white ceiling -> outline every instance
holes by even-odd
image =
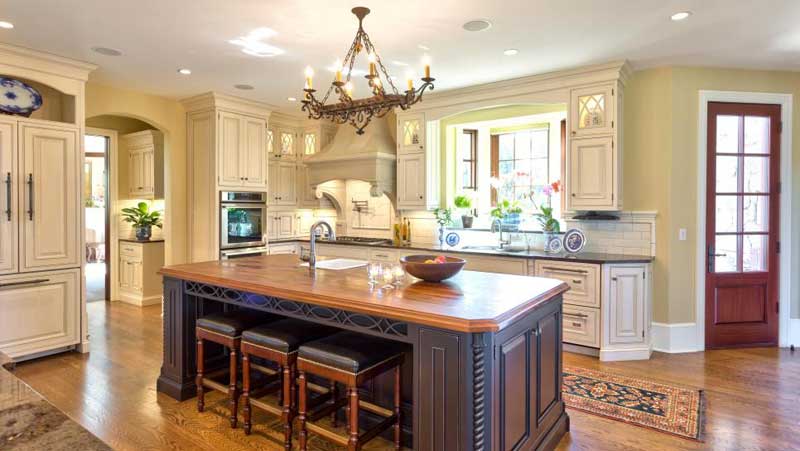
[[[430,48],[437,91],[445,89],[619,59],[629,59],[636,68],[667,64],[800,70],[800,0],[405,0],[401,1],[277,0],[0,0],[0,19],[14,23],[14,30],[0,29],[0,41],[97,63],[100,67],[92,76],[92,81],[172,97],[182,97],[215,90],[267,102],[287,111],[300,109],[285,98],[301,96],[303,67],[311,65],[316,68],[315,87],[327,86],[334,76],[323,69],[346,53],[358,26],[349,9],[360,4],[373,9],[364,24],[389,71],[403,81],[408,68],[395,66],[391,61],[407,62],[420,76],[421,44]],[[282,55],[269,58],[250,57],[228,42],[260,27],[269,27],[278,33],[266,42],[286,51]],[[494,26],[483,32],[466,32],[460,27],[465,21],[478,18],[488,18]],[[102,56],[89,50],[96,45],[122,50],[121,57]],[[694,14],[683,22],[671,22],[670,14],[689,9]],[[501,53],[508,48],[519,48],[519,55],[509,58]],[[253,84],[253,91],[236,90],[233,84]],[[191,68],[191,76],[178,75],[177,68]],[[355,95],[366,90],[357,85]]]

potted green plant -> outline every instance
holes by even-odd
[[[560,231],[560,223],[553,215],[553,210],[551,196],[560,191],[560,181],[556,181],[551,184],[536,188],[531,194],[531,198],[534,208],[538,212],[533,215],[540,225],[544,235],[545,251],[550,253],[550,242],[555,239],[559,239],[557,235]],[[538,193],[546,199],[537,206],[535,198]]]
[[[507,199],[498,200],[495,208],[490,211],[491,216],[500,220],[500,223],[503,230],[509,232],[518,232],[521,219],[522,208],[517,200],[511,201]]]
[[[462,218],[462,224],[464,228],[471,228],[473,224],[474,217],[472,211],[472,198],[467,195],[463,194],[455,197],[454,204],[456,208],[462,211],[461,220]]]
[[[139,202],[136,207],[122,208],[123,221],[130,223],[134,227],[137,240],[144,241],[149,240],[152,234],[152,226],[162,228],[161,211],[150,211],[148,204],[145,202]]]
[[[452,224],[452,210],[449,208],[436,208],[434,211],[435,219],[439,227],[439,235],[438,237],[440,246],[444,246],[444,231],[446,226]]]

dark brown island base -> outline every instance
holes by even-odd
[[[405,446],[421,451],[553,449],[570,427],[562,398],[562,295],[568,287],[559,280],[466,271],[443,283],[428,283],[408,277],[398,289],[370,289],[364,267],[346,270],[308,269],[293,255],[266,256],[164,267],[164,358],[157,390],[181,401],[195,396],[195,319],[211,313],[245,308],[273,313],[406,343],[408,349],[403,370],[403,434]],[[393,376],[388,372],[363,388],[363,398],[388,407],[392,403]]]

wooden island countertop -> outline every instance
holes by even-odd
[[[407,276],[398,289],[384,290],[369,287],[365,267],[345,270],[309,269],[294,255],[272,255],[237,259],[205,262],[164,267],[160,272],[164,276],[210,284],[257,294],[308,302],[317,305],[344,309],[358,313],[375,314],[394,319],[461,332],[495,332],[568,289],[567,285],[559,280],[503,274],[465,271],[442,283],[430,283]]]

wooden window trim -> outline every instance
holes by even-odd
[[[499,135],[491,135],[490,144],[490,176],[493,178],[499,178]],[[497,190],[495,187],[491,187],[491,204],[493,207],[497,205]]]
[[[470,159],[461,159],[461,163],[469,165],[471,177],[470,178],[470,186],[463,186],[463,179],[462,182],[462,189],[467,190],[477,190],[478,186],[477,181],[477,172],[478,150],[478,130],[472,129],[464,129],[463,133],[470,136]]]

